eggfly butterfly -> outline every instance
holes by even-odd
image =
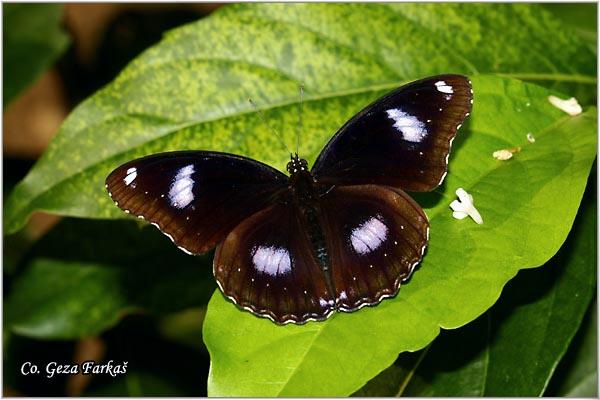
[[[244,309],[278,323],[304,323],[311,320],[325,320],[336,310],[350,312],[396,295],[402,282],[407,280],[422,258],[428,241],[429,227],[427,215],[404,191],[430,191],[440,185],[446,175],[450,148],[457,131],[471,110],[472,91],[469,79],[459,75],[441,75],[420,80],[398,88],[365,108],[345,124],[329,141],[310,170],[305,160],[293,154],[287,166],[288,176],[265,164],[237,155],[205,151],[180,151],[147,156],[121,165],[107,177],[106,186],[113,200],[121,209],[153,223],[180,248],[189,254],[203,254],[216,246],[213,269],[218,285],[225,296]]]

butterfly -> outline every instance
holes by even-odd
[[[128,162],[115,169],[106,179],[107,190],[119,208],[154,224],[182,250],[193,255],[203,254],[216,247],[212,271],[222,293],[241,308],[280,324],[325,320],[336,311],[350,312],[380,303],[383,299],[395,296],[423,257],[429,238],[429,221],[423,210],[405,191],[429,192],[441,184],[447,172],[449,152],[457,131],[471,111],[473,94],[469,78],[459,75],[440,75],[409,83],[376,100],[344,124],[326,145],[310,170],[306,160],[293,153],[287,167],[289,176],[263,163],[238,155],[208,151],[178,151],[151,155]]]

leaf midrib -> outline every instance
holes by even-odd
[[[311,351],[313,345],[317,339],[322,333],[325,325],[324,323],[318,323],[318,331],[314,334],[309,346],[306,346],[306,350],[304,352],[300,357],[300,360],[304,360],[309,352]],[[288,378],[285,382],[285,385],[282,385],[276,397],[282,397],[282,394],[295,375],[296,376],[299,370],[299,366],[303,363],[299,362],[296,367],[290,370],[291,372]]]
[[[394,397],[401,397],[411,381],[416,371],[420,365],[427,355],[433,343],[433,340],[423,349],[417,360],[405,378],[401,383],[399,389]]]

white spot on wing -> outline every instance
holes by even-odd
[[[129,168],[126,173],[127,174],[123,180],[126,186],[127,185],[128,186],[136,179],[137,175],[137,169],[134,167],[130,168]]]
[[[453,88],[444,81],[437,81],[435,84],[437,90],[443,93],[453,94]]]
[[[388,227],[379,219],[375,217],[371,217],[369,220],[363,223],[353,230],[350,237],[351,243],[355,251],[360,254],[365,254],[373,251],[376,249],[386,240],[388,232]]]
[[[320,306],[325,308],[326,307],[335,305],[333,304],[335,303],[331,300],[328,300],[321,298],[319,298],[319,302]]]
[[[265,273],[271,276],[282,275],[288,273],[291,269],[291,261],[289,253],[285,248],[270,246],[269,247],[263,246],[258,246],[253,253],[252,259],[255,269],[260,272]]]
[[[177,208],[184,208],[194,200],[193,190],[194,180],[190,177],[194,172],[194,165],[191,164],[182,168],[177,172],[169,191],[169,199],[172,205]]]
[[[424,123],[417,119],[416,117],[404,112],[397,108],[386,110],[388,117],[394,121],[393,126],[403,135],[403,139],[412,142],[420,142],[427,136],[428,132]]]

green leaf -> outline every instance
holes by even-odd
[[[3,99],[5,107],[13,99],[26,87],[37,79],[57,58],[67,47],[69,40],[68,36],[60,26],[62,11],[62,6],[57,4],[23,4],[9,3],[3,5],[3,47],[4,51],[3,74]]]
[[[123,218],[123,213],[113,206],[104,189],[104,179],[113,168],[132,158],[161,151],[183,149],[209,149],[243,154],[284,169],[288,154],[280,149],[276,140],[245,99],[251,96],[291,145],[297,122],[298,84],[303,81],[306,90],[301,153],[311,162],[334,131],[365,105],[385,92],[411,80],[438,73],[459,72],[470,74],[493,72],[539,81],[551,85],[562,81],[561,89],[568,89],[576,82],[588,84],[589,91],[594,91],[596,71],[595,57],[582,39],[573,34],[549,13],[534,5],[492,4],[243,4],[221,9],[210,17],[170,32],[162,42],[145,52],[127,67],[114,82],[81,104],[66,121],[44,155],[7,199],[5,211],[5,230],[10,233],[20,229],[34,209],[65,215],[98,218]]]
[[[597,24],[597,4],[593,3],[552,3],[554,4],[547,3],[542,6],[563,21],[579,35],[588,42],[588,45],[592,51],[596,52]]]
[[[442,331],[440,335],[434,342],[424,349],[417,352],[403,352],[394,363],[370,381],[353,395],[359,397],[391,397],[410,396],[469,397],[482,396],[488,360],[485,349],[489,338],[489,318],[487,314],[457,330]]]
[[[559,249],[570,229],[580,201],[596,148],[596,110],[571,118],[548,104],[546,89],[507,80],[481,77],[473,80],[476,103],[468,128],[457,136],[457,145],[450,162],[450,172],[440,192],[418,196],[430,219],[431,236],[428,252],[420,268],[395,299],[353,314],[338,314],[326,322],[280,327],[235,308],[217,291],[209,304],[204,327],[204,337],[210,352],[212,365],[209,380],[209,394],[219,396],[288,395],[334,396],[350,394],[394,361],[398,353],[422,348],[435,338],[441,328],[457,328],[476,318],[495,302],[503,286],[521,269],[542,265]],[[480,227],[469,220],[458,221],[452,218],[449,206],[457,187],[463,187],[472,194],[485,222]],[[508,162],[501,162],[491,157],[493,150],[521,145],[524,149]],[[532,131],[537,139],[534,144],[527,144],[524,133]]]
[[[542,396],[553,373],[576,333],[596,289],[596,251],[597,245],[596,230],[596,199],[592,203],[587,205],[581,214],[581,218],[573,229],[571,239],[562,250],[540,274],[533,274],[538,271],[525,271],[524,277],[507,287],[506,294],[509,300],[492,309],[491,318],[491,343],[484,395],[497,397],[520,396]],[[515,340],[520,334],[521,340]],[[517,311],[512,309],[518,305]]]
[[[596,285],[596,196],[595,185],[591,185],[587,202],[582,208],[568,239],[557,255],[540,270],[521,271],[506,287],[498,303],[479,319],[458,330],[445,332],[427,349],[415,354],[407,353],[401,354],[394,364],[371,381],[356,394],[362,396],[429,396],[438,397],[489,396],[500,397],[523,396],[541,396],[577,330],[594,293]],[[589,354],[578,353],[586,360],[564,386],[576,390],[586,386],[586,380],[596,376],[595,341],[589,340],[585,349]]]
[[[586,44],[592,53],[596,55],[597,41],[597,4],[591,3],[584,4],[582,3],[545,3],[542,6],[563,22],[566,28],[574,34],[578,35]],[[571,95],[576,97],[581,104],[593,105],[597,104],[597,97],[595,92],[589,90],[589,85],[572,85],[568,89],[563,86],[562,89],[568,91]]]
[[[5,326],[19,334],[38,338],[71,339],[99,333],[113,326],[127,313],[138,311],[146,311],[163,314],[189,307],[206,304],[216,286],[212,278],[211,257],[189,257],[174,247],[169,240],[152,227],[139,228],[135,222],[96,222],[73,220],[66,220],[61,223],[31,249],[25,269],[15,280],[5,305]]]
[[[546,395],[550,396],[573,397],[583,397],[598,398],[598,359],[597,355],[598,343],[597,326],[598,316],[597,302],[593,301],[589,309],[585,319],[580,329],[567,354],[557,369]]]

